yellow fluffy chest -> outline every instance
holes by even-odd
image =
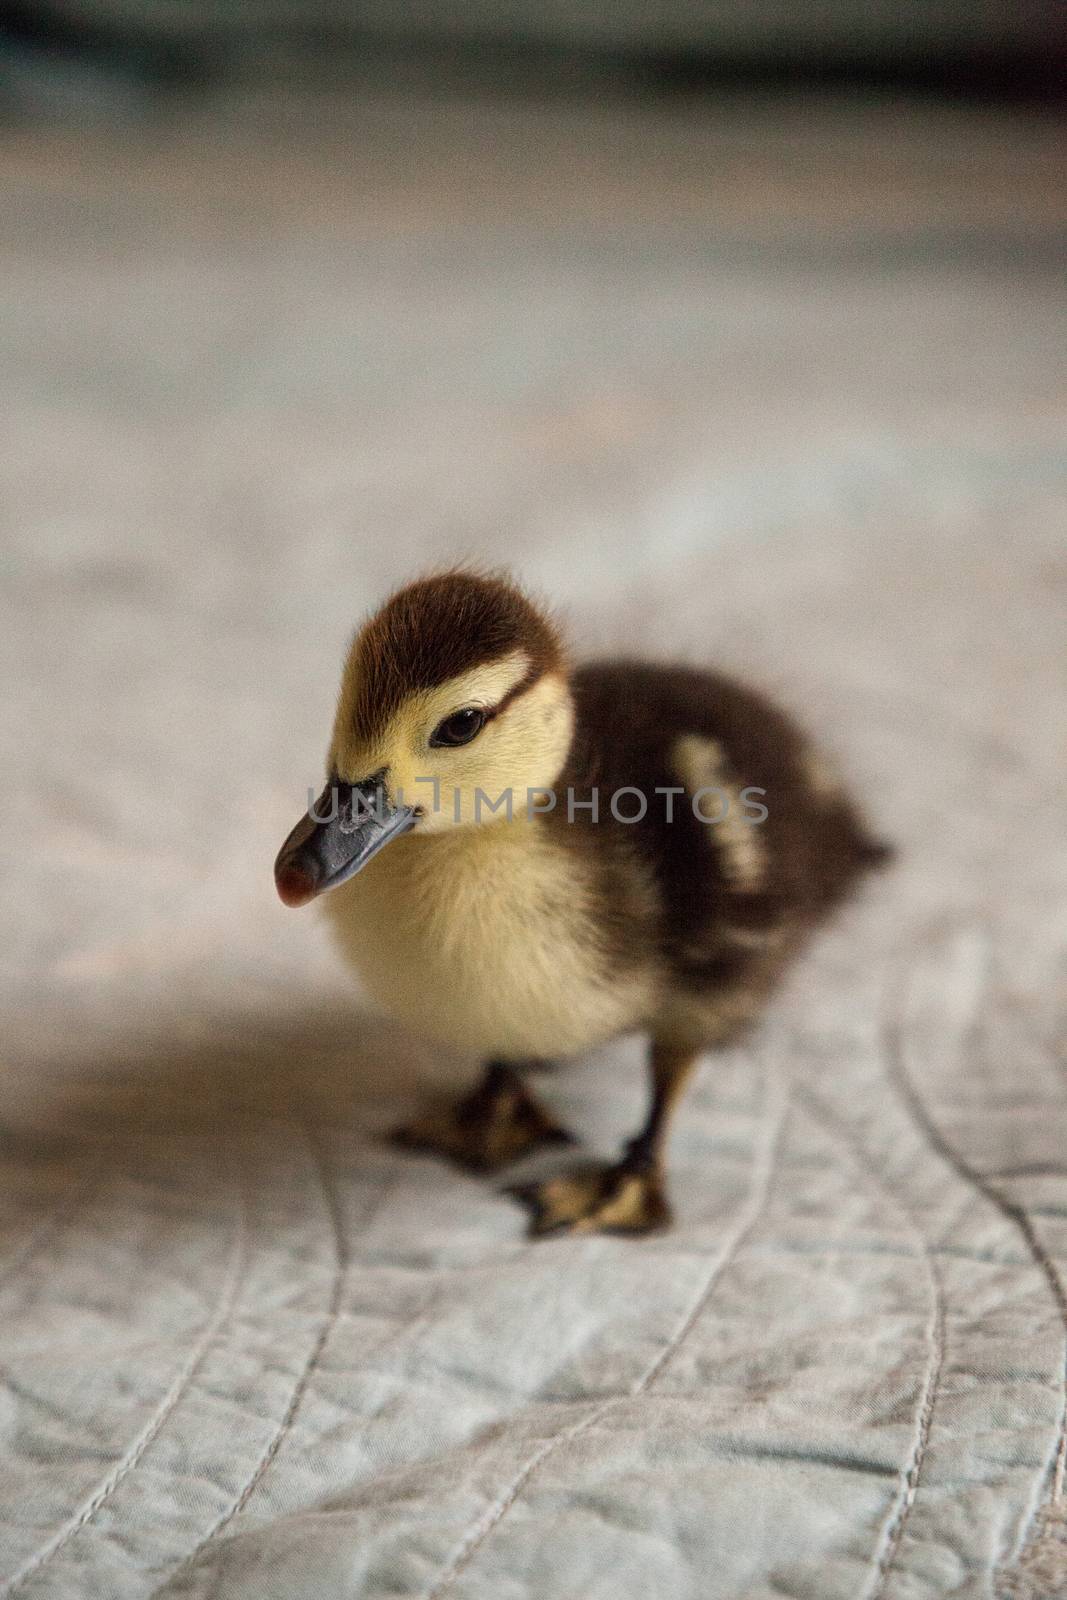
[[[599,940],[590,873],[574,855],[541,836],[537,826],[501,823],[420,839],[416,835],[391,844],[355,878],[328,896],[325,904],[343,953],[378,1006],[408,1027],[462,1050],[517,1059],[571,1054],[638,1024],[648,1007],[652,976],[614,973]]]

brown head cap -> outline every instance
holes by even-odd
[[[415,690],[433,688],[466,671],[520,650],[530,658],[529,672],[513,694],[531,686],[545,672],[565,669],[564,653],[557,631],[545,615],[514,585],[500,578],[458,570],[418,580],[394,594],[357,636],[350,659],[357,685],[350,726],[354,736],[369,740],[386,725],[399,706]]]

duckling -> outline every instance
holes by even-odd
[[[283,844],[275,865],[277,891],[288,907],[322,896],[339,947],[378,1007],[422,1035],[485,1061],[479,1086],[447,1110],[423,1115],[394,1136],[408,1148],[436,1151],[474,1170],[489,1171],[570,1136],[532,1096],[525,1074],[637,1029],[649,1036],[650,1105],[646,1121],[618,1158],[510,1190],[528,1209],[533,1235],[606,1231],[641,1235],[671,1219],[663,1167],[668,1124],[703,1052],[735,1042],[748,1029],[811,930],[867,868],[886,859],[831,767],[788,717],[760,694],[714,672],[621,659],[572,667],[557,628],[543,609],[506,578],[457,570],[418,580],[394,594],[356,636],[345,663],[322,794]]]

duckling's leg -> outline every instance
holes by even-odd
[[[699,1051],[653,1041],[651,1052],[652,1102],[648,1117],[639,1134],[627,1144],[621,1161],[584,1168],[535,1184],[517,1186],[509,1191],[530,1209],[530,1234],[606,1232],[638,1235],[665,1227],[672,1218],[664,1187],[663,1156],[669,1119],[698,1060]]]
[[[545,1112],[512,1068],[499,1060],[488,1063],[481,1083],[457,1104],[440,1111],[427,1113],[409,1125],[394,1130],[393,1141],[408,1149],[437,1151],[463,1166],[479,1171],[488,1171],[514,1161],[541,1143],[568,1143],[572,1137]]]

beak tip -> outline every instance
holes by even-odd
[[[275,882],[279,897],[284,905],[291,908],[297,908],[306,904],[315,897],[317,890],[315,882],[310,874],[293,864],[279,864],[275,871]]]

